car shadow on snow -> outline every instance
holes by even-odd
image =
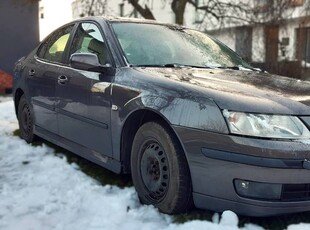
[[[40,146],[44,144],[50,148],[54,149],[55,156],[60,157],[65,156],[69,164],[73,163],[77,164],[84,173],[93,178],[103,185],[113,185],[121,187],[121,188],[133,186],[131,175],[119,175],[109,171],[99,166],[94,163],[83,158],[67,150],[40,138],[31,145],[35,146]],[[269,217],[251,217],[239,216],[239,227],[243,227],[245,224],[250,223],[258,225],[266,229],[272,229],[279,230],[286,229],[288,225],[302,223],[310,223],[310,212],[301,213],[285,215]],[[183,223],[192,220],[205,220],[212,221],[215,212],[204,210],[194,209],[187,213],[182,214],[174,215],[174,223]],[[13,132],[14,136],[20,136],[20,132],[18,129]],[[30,162],[25,162],[26,164]]]

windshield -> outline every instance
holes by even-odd
[[[193,30],[175,26],[152,24],[147,24],[127,22],[120,23],[111,23],[114,31],[126,58],[129,64],[136,66],[167,66],[171,65],[205,67],[234,67],[234,66],[250,68],[250,65],[248,64],[239,56],[225,45],[203,33]]]

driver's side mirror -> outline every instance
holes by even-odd
[[[99,72],[103,71],[105,67],[110,67],[110,65],[108,66],[109,65],[104,66],[100,64],[97,55],[90,53],[75,53],[71,55],[69,62],[70,66],[73,68],[82,70]]]

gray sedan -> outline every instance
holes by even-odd
[[[229,209],[243,215],[262,216],[305,211],[310,211],[310,106],[310,83],[272,75],[253,68],[225,45],[203,33],[175,25],[158,23],[154,21],[91,17],[69,23],[56,30],[28,55],[18,61],[15,68],[14,87],[14,100],[22,138],[30,143],[38,136],[69,150],[116,173],[131,173],[134,185],[142,203],[155,205],[162,212],[170,214],[184,212],[195,206],[199,208],[221,211]]]

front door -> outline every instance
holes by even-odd
[[[98,155],[112,156],[112,151],[110,119],[111,108],[110,99],[110,90],[113,74],[93,72],[74,69],[68,65],[59,72],[59,79],[57,84],[56,93],[58,100],[56,105],[56,109],[58,113],[58,121],[59,135],[69,140],[85,147],[92,151],[92,153],[98,157]],[[70,49],[69,56],[74,53],[95,53],[102,65],[111,65],[109,55],[104,38],[97,25],[90,23],[80,23],[77,28]]]

